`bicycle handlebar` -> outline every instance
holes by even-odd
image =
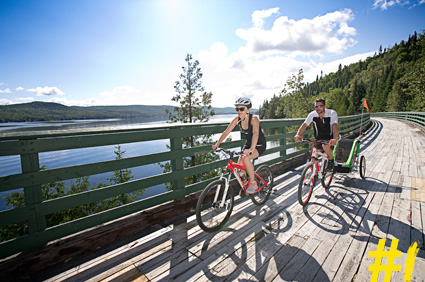
[[[232,158],[235,156],[239,156],[243,155],[243,151],[235,151],[227,150],[219,147],[215,150],[213,151],[218,152],[223,152],[227,154]]]

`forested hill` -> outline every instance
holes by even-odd
[[[407,41],[402,41],[391,48],[384,48],[380,47],[378,52],[373,56],[348,66],[339,66],[338,70],[323,77],[318,75],[315,82],[304,84],[302,70],[290,77],[280,93],[275,94],[273,98],[264,102],[260,109],[260,118],[289,118],[304,117],[313,110],[314,100],[322,97],[326,99],[327,108],[336,110],[339,116],[352,115],[362,111],[362,102],[365,97],[371,112],[399,111],[425,111],[425,36],[424,31],[420,34],[415,33],[409,36]]]
[[[58,103],[38,102],[29,103],[6,105],[0,106],[0,123],[11,122],[43,121],[64,120],[100,119],[117,118],[123,119],[138,118],[153,118],[167,120],[168,116],[165,111],[165,109],[173,110],[174,106],[152,106],[142,105],[120,106],[103,106],[81,107],[73,106],[69,107]],[[216,114],[223,114],[234,113],[234,108],[214,108]]]

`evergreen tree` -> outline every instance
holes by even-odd
[[[201,80],[203,75],[201,69],[197,60],[193,61],[192,55],[188,54],[185,59],[187,65],[182,67],[182,73],[179,80],[175,82],[174,90],[178,93],[172,99],[172,101],[179,103],[179,107],[175,107],[173,111],[165,110],[169,116],[169,123],[184,123],[207,122],[211,116],[215,114],[211,107],[212,92],[206,92]],[[190,148],[213,143],[211,135],[202,135],[200,136],[191,136],[182,138],[184,148]],[[184,168],[191,167],[204,163],[210,162],[218,158],[214,155],[209,153],[207,154],[197,154],[184,159]],[[204,179],[217,175],[217,172],[212,171],[190,177],[185,180],[185,184],[188,185]],[[171,163],[159,164],[164,168],[164,172],[171,172]],[[167,183],[167,189],[172,190],[172,183]]]

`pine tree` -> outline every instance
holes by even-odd
[[[185,123],[208,122],[210,117],[215,114],[211,107],[212,92],[206,92],[201,79],[203,75],[198,60],[193,61],[192,55],[188,54],[185,59],[187,65],[182,67],[183,73],[179,76],[180,80],[176,81],[174,88],[177,93],[172,99],[172,101],[179,103],[179,107],[175,107],[173,111],[165,110],[169,117],[169,123]],[[211,135],[203,135],[199,136],[191,136],[182,138],[183,144],[183,148],[190,148],[213,143]],[[214,160],[218,157],[209,153],[207,154],[197,154],[184,159],[184,168],[191,167]],[[206,179],[218,174],[214,171],[193,176],[185,180],[186,185],[194,183],[200,180]],[[164,168],[164,172],[171,172],[171,163],[159,164]],[[172,183],[167,183],[167,189],[172,190]]]

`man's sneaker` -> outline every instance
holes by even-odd
[[[327,166],[327,170],[330,171],[332,171],[334,168],[334,160],[332,159],[333,160],[328,160]]]
[[[255,181],[253,182],[249,182],[248,187],[247,185],[246,193],[249,194],[253,194],[258,187],[257,183]]]

